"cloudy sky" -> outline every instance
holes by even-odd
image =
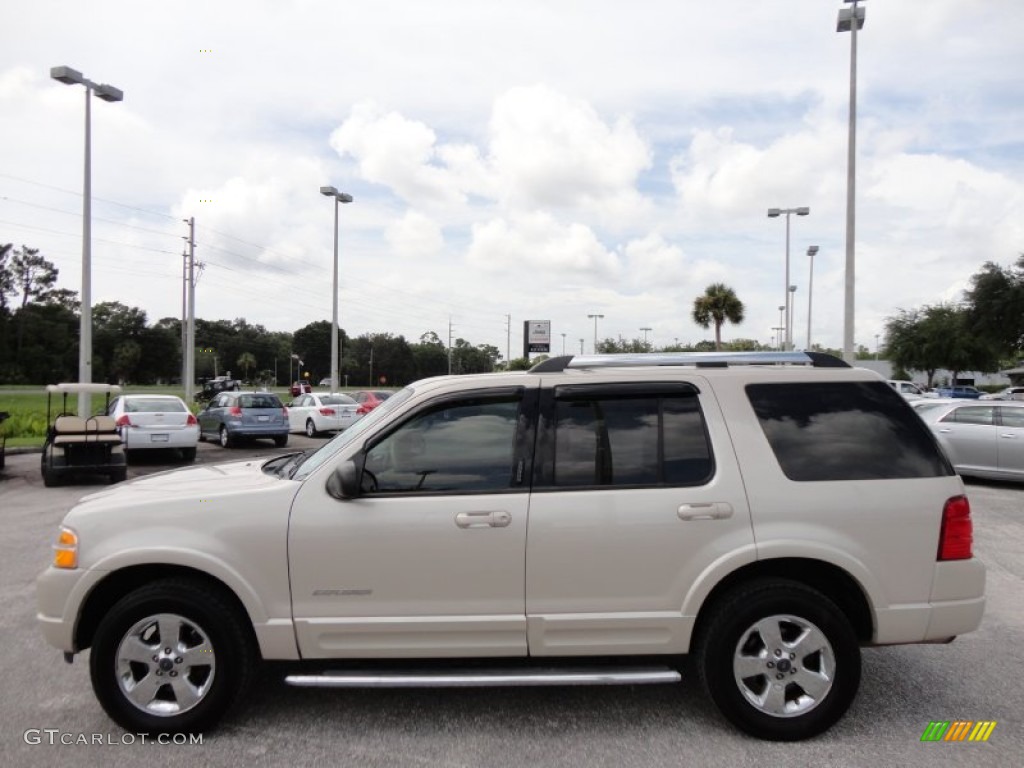
[[[647,338],[657,346],[712,337],[689,319],[693,301],[710,282],[727,282],[746,305],[746,321],[723,335],[771,342],[785,290],[785,220],[766,217],[768,207],[810,206],[810,216],[791,218],[791,262],[797,347],[806,344],[809,245],[821,247],[814,261],[813,339],[828,346],[842,346],[850,34],[834,31],[840,0],[633,0],[432,0],[176,0],[172,2],[38,0],[4,5],[0,36],[0,241],[34,246],[60,267],[60,287],[80,289],[84,91],[49,79],[50,66],[66,65],[125,91],[121,104],[93,100],[93,298],[145,308],[151,321],[180,314],[184,218],[196,217],[197,258],[205,265],[197,287],[197,315],[207,319],[240,318],[285,332],[331,316],[332,202],[317,192],[326,183],[355,196],[341,211],[340,325],[350,334],[389,331],[414,340],[428,330],[506,349],[510,317],[513,358],[521,354],[523,320],[551,320],[555,352],[591,349],[597,313],[599,337]],[[957,299],[986,259],[1009,265],[1024,248],[1024,3],[1014,0],[870,0],[859,46],[856,341],[873,349],[886,317],[898,309]]]

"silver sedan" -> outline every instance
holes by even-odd
[[[959,474],[994,479],[1024,482],[1024,402],[960,400],[917,412],[934,433]]]
[[[298,396],[287,406],[289,426],[289,432],[303,432],[311,438],[322,432],[335,432],[348,428],[362,416],[358,412],[359,404],[349,396],[341,393],[326,394],[312,393]]]

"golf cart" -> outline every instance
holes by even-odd
[[[113,418],[103,414],[92,416],[74,415],[68,411],[68,394],[77,397],[79,393],[102,394],[106,397],[105,412],[112,394],[120,394],[121,388],[115,385],[84,383],[61,383],[47,386],[47,419],[48,427],[41,460],[41,468],[44,484],[48,487],[58,484],[64,476],[93,474],[106,475],[111,483],[125,481],[127,472],[126,460],[120,436]],[[61,398],[58,406],[53,403],[55,394]]]

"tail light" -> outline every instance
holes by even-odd
[[[944,507],[938,550],[938,561],[969,559],[972,557],[973,533],[973,526],[970,514],[970,505],[966,496],[959,496],[948,499]]]
[[[335,410],[331,408],[321,408],[319,411],[321,415],[326,416],[335,416]]]
[[[187,418],[186,422],[186,426],[190,426],[197,425],[198,421],[194,415],[190,413]]]
[[[356,412],[361,415],[365,415],[372,409],[368,405],[364,403],[359,406]]]
[[[127,414],[123,414],[116,421],[116,427],[131,427],[132,424]]]
[[[234,407],[229,408],[228,413],[233,416],[242,416],[242,411],[241,407],[237,406],[232,406]]]

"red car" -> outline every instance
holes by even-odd
[[[361,415],[368,413],[389,397],[392,393],[391,391],[379,390],[369,390],[350,393],[350,396],[358,402],[360,406],[357,412]]]
[[[312,393],[312,387],[308,381],[296,381],[291,384],[290,393],[293,398],[303,394],[307,394]]]

